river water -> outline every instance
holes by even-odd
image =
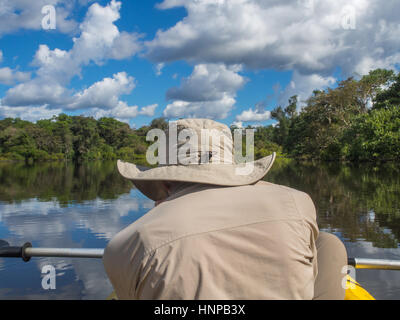
[[[5,239],[12,245],[21,245],[27,241],[38,247],[104,248],[113,235],[139,218],[153,207],[154,203],[146,198],[117,173],[115,162],[96,162],[88,164],[61,163],[21,164],[0,163],[0,239]],[[265,179],[271,182],[288,186],[307,192],[316,204],[319,229],[336,234],[344,242],[350,257],[400,259],[400,166],[394,164],[374,165],[370,164],[348,165],[301,163],[278,161]],[[28,264],[19,259],[0,259],[0,299],[104,299],[113,291],[100,260],[53,258],[33,258]],[[400,299],[400,271],[357,270],[356,278],[376,299]],[[57,273],[55,290],[42,289],[42,268],[47,265],[53,265]]]

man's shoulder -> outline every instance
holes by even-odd
[[[252,185],[233,187],[220,187],[210,186],[197,189],[165,202],[156,207],[132,225],[132,229],[140,237],[136,238],[143,242],[148,252],[164,244],[190,236],[205,234],[211,232],[218,232],[251,224],[264,223],[269,221],[306,219],[315,217],[315,209],[311,199],[306,193],[290,188],[262,181]]]
[[[283,185],[276,184],[262,180],[260,181],[259,181],[253,186],[260,187],[261,187],[279,192],[282,192],[294,194],[299,195],[297,196],[309,197],[309,196],[306,192]]]

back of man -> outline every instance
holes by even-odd
[[[104,263],[108,275],[120,299],[312,299],[314,295],[314,282],[317,275],[316,242],[318,230],[314,205],[307,194],[288,188],[261,181],[253,185],[233,187],[221,187],[197,184],[188,187],[172,195],[164,202],[115,236],[105,250]]]

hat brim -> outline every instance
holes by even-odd
[[[224,186],[240,186],[253,184],[262,179],[268,172],[272,166],[276,157],[276,152],[271,155],[253,162],[249,162],[242,164],[212,164],[190,165],[172,165],[153,168],[140,167],[134,164],[118,160],[117,165],[119,171],[122,176],[131,180],[138,189],[146,196],[155,201],[163,199],[167,196],[165,189],[162,184],[162,181],[167,181],[188,182]]]

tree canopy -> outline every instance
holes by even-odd
[[[302,159],[368,161],[383,160],[400,160],[400,75],[390,70],[376,69],[359,79],[349,78],[338,83],[336,87],[323,90],[315,90],[302,107],[299,106],[298,96],[291,97],[286,107],[278,106],[270,113],[276,124],[255,128],[255,157],[259,158],[267,155],[274,151],[291,158]],[[169,127],[166,118],[153,119],[150,124],[134,130],[127,124],[112,118],[96,119],[89,117],[61,114],[50,119],[33,123],[19,119],[6,118],[0,121],[0,160],[24,160],[28,161],[47,160],[77,160],[112,159],[120,158],[146,164],[145,154],[149,144],[146,140],[146,134],[153,128],[165,130]]]

